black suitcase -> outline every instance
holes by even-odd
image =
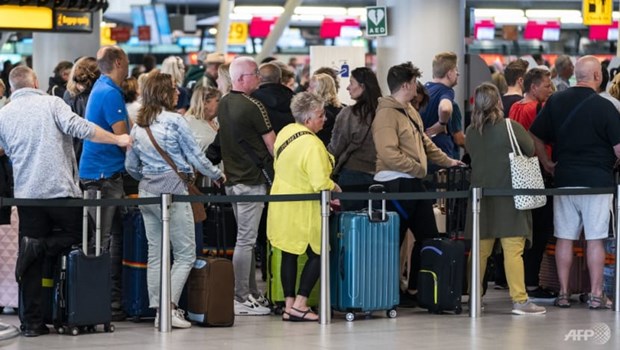
[[[207,218],[203,224],[203,238],[204,245],[203,254],[207,256],[223,256],[231,258],[233,253],[236,242],[237,230],[237,226],[232,207],[229,203],[209,203],[207,207]]]
[[[110,273],[110,257],[108,252],[100,254],[96,252],[92,255],[88,255],[88,243],[82,248],[74,247],[66,254],[61,255],[59,265],[59,271],[55,281],[55,291],[53,311],[53,324],[59,334],[67,332],[72,335],[77,335],[84,332],[95,332],[97,325],[103,325],[104,332],[114,332],[114,327],[111,323],[111,309],[110,292],[111,288]],[[83,242],[85,242],[88,234],[88,214],[85,206],[84,211]],[[97,246],[100,246],[100,228],[96,225],[96,236],[99,240]],[[96,218],[100,217],[100,207],[97,207]],[[100,199],[100,191],[97,191],[97,198]],[[88,198],[86,190],[84,199]]]
[[[464,258],[464,245],[462,241],[456,241],[444,238],[426,240],[421,250],[421,265],[418,277],[418,303],[420,307],[425,308],[432,313],[441,313],[444,311],[452,311],[459,315],[462,311],[461,300],[465,259]]]

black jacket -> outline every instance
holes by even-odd
[[[295,93],[287,87],[278,83],[268,83],[260,86],[256,91],[251,94],[252,97],[260,101],[266,109],[273,129],[276,134],[285,126],[295,121],[290,108],[290,103]]]

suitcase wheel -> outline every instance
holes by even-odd
[[[582,303],[586,303],[588,300],[588,295],[585,293],[583,293],[579,295],[579,301]]]
[[[455,314],[458,315],[462,313],[462,308],[461,306],[457,306],[455,309]]]
[[[73,336],[77,336],[79,334],[79,330],[78,327],[71,327],[70,330],[70,334]]]
[[[349,312],[347,313],[346,313],[345,317],[346,321],[351,322],[355,320],[355,313]]]
[[[57,326],[59,327],[54,327],[56,328],[56,332],[59,334],[64,334],[65,332],[65,328],[62,326]]]
[[[393,309],[389,310],[386,311],[386,316],[389,318],[395,318],[397,315],[397,310]]]
[[[112,324],[105,324],[104,327],[104,331],[109,333],[113,333],[115,330],[115,326]]]

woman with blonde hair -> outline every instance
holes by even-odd
[[[316,134],[326,147],[329,143],[332,136],[332,131],[335,123],[336,117],[342,109],[342,105],[338,97],[335,82],[333,78],[327,74],[321,73],[312,75],[307,91],[315,93],[325,100],[325,105],[326,119],[322,130]]]
[[[128,149],[125,164],[126,169],[131,176],[139,181],[139,197],[156,197],[164,193],[188,195],[188,181],[196,171],[209,177],[221,185],[225,180],[224,174],[207,159],[194,139],[187,123],[182,116],[173,111],[177,101],[177,87],[170,75],[162,73],[151,74],[146,79],[142,88],[142,105],[138,113],[136,123],[132,129],[133,146]],[[196,258],[195,227],[190,203],[174,202],[170,208],[170,237],[174,260],[171,269],[171,301],[173,306],[171,325],[176,328],[188,328],[192,325],[184,319],[183,311],[177,308],[178,302],[187,278]],[[150,308],[159,307],[159,272],[161,264],[161,205],[139,205],[143,217],[148,244],[147,282]],[[155,327],[159,325],[159,313],[156,314]]]
[[[183,87],[182,86],[185,74],[185,66],[182,58],[175,56],[168,56],[162,63],[160,72],[162,73],[171,75],[179,93],[178,101],[176,105],[176,111],[183,115],[187,110],[190,104],[190,96],[188,90]]]
[[[217,120],[218,106],[219,100],[222,94],[218,89],[208,86],[198,86],[194,91],[190,103],[190,107],[184,116],[188,123],[192,132],[202,151],[205,152],[207,148],[214,140],[219,129],[219,124]]]
[[[500,93],[496,86],[488,82],[477,87],[474,94],[474,106],[471,123],[466,132],[466,147],[471,157],[471,186],[481,188],[512,189],[509,156],[512,150],[507,123],[511,125],[517,140],[518,145],[524,154],[530,156],[534,155],[534,143],[525,129],[517,122],[510,119],[504,119]],[[546,309],[531,302],[526,291],[524,276],[524,265],[522,256],[527,240],[532,241],[532,218],[530,210],[516,210],[512,197],[483,197],[480,203],[480,270],[482,274],[486,269],[486,261],[492,252],[495,240],[499,238],[504,254],[504,265],[510,294],[513,304],[512,313],[520,315],[544,314]],[[466,227],[466,238],[472,238],[471,211],[468,211]]]
[[[222,97],[231,91],[232,87],[231,79],[229,69],[230,63],[219,65],[218,70],[218,77],[216,81],[218,89],[221,93]]]

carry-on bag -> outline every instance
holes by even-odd
[[[215,326],[224,327],[233,326],[235,317],[234,312],[234,275],[232,262],[228,259],[219,257],[198,257],[190,274],[187,283],[188,302],[187,309],[187,318],[202,326]]]
[[[77,335],[82,332],[94,332],[97,325],[103,325],[104,332],[113,332],[115,327],[111,324],[110,289],[110,257],[108,252],[100,253],[100,247],[101,235],[99,222],[100,218],[100,206],[97,206],[95,218],[96,226],[95,230],[96,246],[94,255],[89,255],[87,242],[88,230],[88,216],[87,207],[84,207],[83,236],[83,248],[74,247],[66,254],[60,255],[59,274],[56,281],[56,290],[54,298],[54,325],[58,333],[68,332],[72,335]],[[101,192],[96,190],[96,198],[101,199]],[[88,191],[86,191],[83,198],[88,199]]]
[[[276,314],[281,314],[285,301],[281,278],[282,251],[279,249],[272,246],[268,243],[267,248],[268,253],[267,274],[267,297],[272,305],[273,309]],[[319,303],[320,293],[320,283],[316,283],[309,296],[306,304],[310,307],[317,307]],[[297,277],[296,291],[299,286],[299,278],[306,263],[307,259],[307,254],[302,254],[298,256],[297,263]]]
[[[19,242],[19,223],[17,207],[11,208],[10,225],[0,225],[0,309],[0,313],[7,307],[16,309],[18,306],[18,284],[15,279],[15,267],[17,258]]]
[[[382,201],[382,207],[381,211],[373,210],[372,201],[369,201],[367,211],[337,213],[332,222],[330,233],[331,248],[330,255],[330,280],[332,309],[345,312],[347,321],[354,321],[357,312],[369,314],[373,311],[385,310],[388,317],[392,318],[397,316],[396,308],[399,303],[399,227],[400,223],[398,214],[394,212],[387,212],[385,201]],[[370,192],[383,192],[383,186],[379,185],[370,186]]]
[[[569,294],[579,294],[579,300],[583,302],[587,301],[587,295],[590,291],[590,284],[589,271],[587,266],[586,247],[585,239],[581,238],[573,243],[573,259],[569,277]],[[557,272],[555,253],[555,238],[552,238],[548,244],[542,259],[539,274],[539,282],[540,286],[551,291],[556,292],[560,292],[560,285]]]
[[[445,238],[438,238],[425,241],[421,250],[421,265],[418,274],[418,303],[420,307],[428,309],[429,312],[438,313],[445,311],[453,311],[459,315],[462,311],[461,300],[463,285],[464,263],[465,251],[463,242],[459,240],[453,240]]]
[[[154,318],[156,313],[154,309],[149,308],[149,302],[147,282],[148,242],[146,235],[143,218],[139,207],[128,207],[127,212],[123,218],[123,253],[122,264],[123,268],[122,277],[122,299],[123,309],[128,316],[128,318],[134,322],[139,322],[141,318]]]

